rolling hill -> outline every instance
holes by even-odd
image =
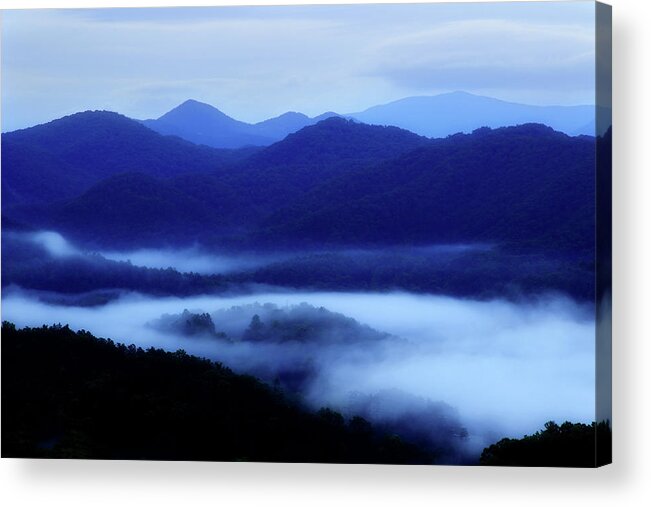
[[[592,138],[568,136],[543,125],[529,124],[492,130],[487,128],[434,141],[397,158],[351,172],[325,183],[274,213],[265,221],[267,239],[274,244],[284,242],[352,244],[509,242],[542,246],[590,249],[594,242],[594,223],[595,143]]]
[[[75,115],[50,124],[6,135],[20,150],[11,148],[8,157],[22,158],[27,170],[18,172],[14,165],[3,173],[3,191],[16,189],[18,180],[31,191],[29,178],[18,179],[16,175],[32,174],[37,191],[48,198],[61,197],[54,203],[33,198],[30,205],[12,209],[7,219],[30,227],[55,229],[82,242],[116,248],[194,243],[221,244],[263,248],[332,245],[366,245],[495,242],[534,246],[585,250],[593,247],[595,139],[587,136],[572,137],[537,123],[496,129],[486,128],[433,140],[396,127],[373,126],[338,117],[329,118],[287,136],[284,140],[262,149],[229,151],[196,146],[174,137],[164,137],[121,115],[100,112]],[[69,171],[63,178],[47,163],[50,159],[62,162]],[[36,163],[46,153],[46,162]]]
[[[35,205],[75,197],[103,179],[122,173],[135,171],[158,177],[168,177],[191,172],[208,172],[233,163],[240,158],[250,154],[253,150],[219,150],[198,146],[176,137],[163,136],[124,116],[108,111],[86,111],[23,130],[2,134],[2,192],[3,210],[16,205]]]
[[[338,117],[331,117],[288,136],[283,140],[259,151],[238,165],[237,169],[224,174],[223,178],[238,194],[249,198],[248,206],[256,211],[260,218],[278,208],[301,197],[305,192],[324,184],[331,179],[351,173],[358,168],[379,163],[396,157],[426,144],[430,141],[405,130],[392,127],[371,126]]]
[[[73,157],[71,164],[77,174],[99,178],[94,182],[87,176],[69,192],[56,194],[63,183],[56,170],[40,172],[40,181],[54,190],[50,195],[52,201],[38,202],[9,209],[9,218],[36,228],[53,229],[86,244],[113,247],[190,243],[196,241],[208,242],[218,235],[247,234],[272,211],[298,198],[305,192],[355,168],[393,158],[429,141],[416,135],[393,127],[370,126],[339,118],[331,118],[290,135],[285,140],[258,151],[240,150],[249,156],[238,162],[224,162],[226,152],[189,144],[176,138],[161,136],[123,117],[109,116],[113,134],[102,143],[98,133],[92,136],[98,142],[91,144],[83,164]],[[113,138],[129,137],[133,130],[141,134],[141,150],[122,151],[96,167],[90,165],[98,153],[107,153],[107,160],[113,150],[120,151]],[[55,124],[46,133],[58,141],[56,153],[69,153],[76,148],[78,136],[63,131],[57,137]],[[209,157],[193,166],[184,165],[198,154]],[[169,155],[168,159],[153,157],[156,148]],[[26,161],[34,160],[33,151],[27,150]],[[122,173],[112,174],[111,169],[127,168]],[[31,168],[35,173],[40,167],[32,163]],[[125,129],[120,136],[119,125]],[[128,150],[132,145],[124,142]]]

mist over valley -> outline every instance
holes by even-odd
[[[454,423],[456,437],[430,438],[446,448],[448,461],[468,460],[499,437],[530,434],[551,418],[588,422],[594,417],[594,321],[590,306],[573,303],[569,299],[551,297],[518,304],[497,300],[483,302],[445,297],[396,293],[387,294],[284,292],[260,293],[234,297],[154,298],[135,293],[125,293],[109,303],[88,308],[47,304],[25,291],[10,288],[3,294],[3,318],[22,326],[63,323],[102,336],[148,348],[153,346],[171,350],[183,349],[192,354],[215,359],[242,373],[253,374],[295,393],[312,408],[329,406],[351,415],[360,411],[364,399],[391,395],[395,408],[394,420],[410,411],[421,415],[423,425],[437,426],[443,418]],[[277,326],[276,335],[288,324],[295,335],[273,339],[264,336],[244,338],[256,314],[265,328]],[[184,310],[194,315],[208,314],[215,328],[191,332],[170,324],[170,320],[181,320],[184,327],[191,318]],[[364,415],[374,422],[381,422],[389,416],[366,409]],[[445,410],[428,410],[428,403],[445,403]]]
[[[338,438],[364,442],[356,460],[477,464],[483,449],[505,437],[518,438],[535,433],[549,420],[592,424],[595,404],[595,150],[604,150],[610,136],[571,135],[541,124],[511,124],[508,115],[438,139],[423,136],[432,132],[403,130],[381,116],[394,106],[371,111],[377,125],[333,114],[317,118],[289,114],[253,128],[191,100],[157,121],[140,122],[107,111],[87,111],[3,136],[2,318],[26,333],[52,334],[67,347],[83,346],[94,361],[102,361],[83,333],[136,347],[110,352],[115,361],[141,361],[155,370],[164,357],[183,365],[187,354],[214,361],[233,371],[238,385],[251,377],[305,417],[314,417]],[[196,138],[197,114],[213,126],[209,138]],[[176,353],[159,357],[150,347]],[[477,100],[461,94],[445,100]]]

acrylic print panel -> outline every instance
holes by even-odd
[[[10,457],[593,467],[610,462],[610,7],[592,2],[520,2],[369,5],[3,11],[2,19],[2,456]]]

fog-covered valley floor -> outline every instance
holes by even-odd
[[[42,295],[11,286],[3,290],[2,317],[21,327],[60,323],[120,342],[185,351],[220,361],[238,372],[250,373],[289,389],[313,408],[329,406],[351,415],[356,412],[392,430],[415,433],[414,437],[442,449],[443,462],[472,462],[485,446],[505,436],[517,437],[537,431],[547,420],[591,422],[594,418],[594,323],[592,306],[577,303],[563,296],[542,296],[518,302],[499,300],[480,301],[445,296],[404,293],[326,292],[277,290],[239,295],[207,295],[191,297],[154,297],[128,291],[104,305],[81,307],[45,303]],[[184,322],[184,309],[195,315],[210,314],[214,333],[192,333],[165,323]],[[251,337],[257,314],[260,326],[294,333],[287,338],[271,340]]]

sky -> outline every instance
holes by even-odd
[[[2,14],[2,131],[10,131],[38,124],[78,111],[100,109],[113,110],[137,119],[155,118],[189,98],[205,102],[242,121],[256,122],[293,110],[313,116],[329,111],[351,113],[409,96],[430,95],[460,90],[516,102],[545,105],[595,104],[595,60],[594,3],[589,1],[570,2],[532,2],[254,7],[3,10]]]

